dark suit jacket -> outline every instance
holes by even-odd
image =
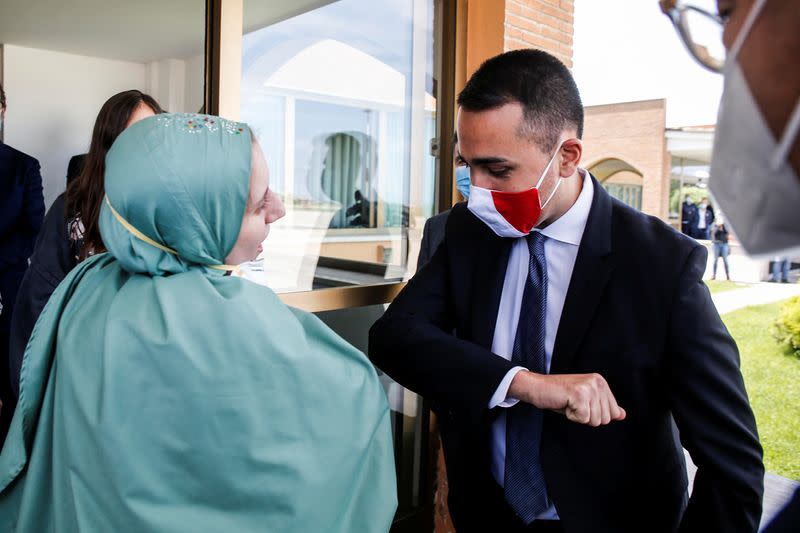
[[[82,171],[85,164],[85,161],[88,154],[81,154],[72,156],[68,164],[67,174],[66,179],[67,187],[75,179],[79,176]]]
[[[0,143],[0,295],[3,307],[0,317],[0,398],[5,406],[0,413],[0,445],[4,441],[6,432],[10,424],[14,403],[9,386],[7,354],[15,299],[19,285],[27,268],[28,260],[41,225],[44,214],[44,206],[40,168],[37,160],[5,144]]]
[[[48,211],[42,228],[37,239],[33,253],[30,259],[30,266],[22,279],[17,296],[14,314],[12,318],[9,346],[9,363],[11,385],[14,396],[18,397],[20,371],[24,352],[38,318],[53,292],[70,271],[78,264],[77,255],[79,250],[75,242],[70,240],[68,223],[65,214],[65,192],[56,198]]]
[[[598,428],[578,425],[553,412],[545,412],[541,457],[548,489],[566,532],[757,531],[763,488],[762,452],[739,368],[738,351],[717,313],[702,279],[707,257],[706,249],[660,222],[614,200],[596,182],[593,202],[564,305],[550,373],[598,373],[605,377],[620,405],[627,410],[627,420]],[[458,531],[492,531],[492,494],[498,490],[490,472],[489,430],[496,410],[487,409],[488,401],[513,363],[490,352],[512,239],[499,238],[461,204],[451,210],[444,240],[430,261],[414,277],[370,332],[370,358],[396,381],[427,398],[439,418],[449,478],[450,510]],[[673,433],[672,416],[680,431],[680,440],[699,468],[691,500],[686,504],[687,481],[683,455]]]
[[[36,159],[0,142],[0,272],[8,268],[26,265],[42,222],[45,212],[39,163]],[[6,302],[12,306],[13,302]]]
[[[692,224],[694,222],[696,228],[696,220],[698,209],[695,204],[688,204],[684,201],[681,205],[682,206],[681,217],[681,222],[683,233],[687,235],[693,235]]]
[[[428,219],[424,225],[423,232],[417,264],[417,271],[419,271],[433,256],[444,238],[446,225],[451,210],[447,210]]]

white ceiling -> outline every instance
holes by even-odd
[[[275,23],[298,15],[325,5],[333,3],[339,0],[244,0],[244,17],[243,25],[245,34]]]
[[[665,134],[667,142],[667,150],[671,155],[673,159],[684,159],[686,165],[697,165],[710,164],[713,145],[714,131],[699,131],[667,130]]]
[[[205,33],[205,0],[0,0],[0,43],[99,57],[140,62],[148,62],[168,58],[184,58],[203,53]],[[244,0],[244,30],[248,32],[277,22],[331,2],[331,0]]]

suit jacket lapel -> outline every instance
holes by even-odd
[[[613,269],[613,259],[611,243],[611,220],[612,206],[611,197],[593,177],[594,194],[591,209],[580,245],[560,320],[551,363],[551,373],[570,373],[571,364],[596,312]]]
[[[513,239],[499,237],[471,213],[467,213],[470,223],[469,231],[475,236],[473,249],[475,254],[474,259],[476,265],[472,285],[472,307],[470,311],[472,328],[472,341],[486,348],[491,350],[503,287],[508,262]]]

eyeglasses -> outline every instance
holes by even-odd
[[[669,17],[686,48],[698,63],[712,72],[721,73],[725,62],[726,50],[722,42],[722,32],[724,28],[724,20],[719,16],[696,6],[679,3],[678,0],[659,0],[662,12]]]

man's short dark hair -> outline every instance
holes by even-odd
[[[5,92],[4,92],[2,84],[0,84],[0,108],[6,108],[6,99]]]
[[[504,53],[485,61],[471,77],[458,97],[458,105],[469,111],[483,111],[497,108],[509,103],[517,102],[523,106],[524,118],[520,133],[530,138],[546,153],[555,150],[560,134],[569,127],[575,128],[578,138],[582,138],[584,117],[583,106],[578,89],[572,76],[566,66],[553,56],[541,50],[523,49]]]

